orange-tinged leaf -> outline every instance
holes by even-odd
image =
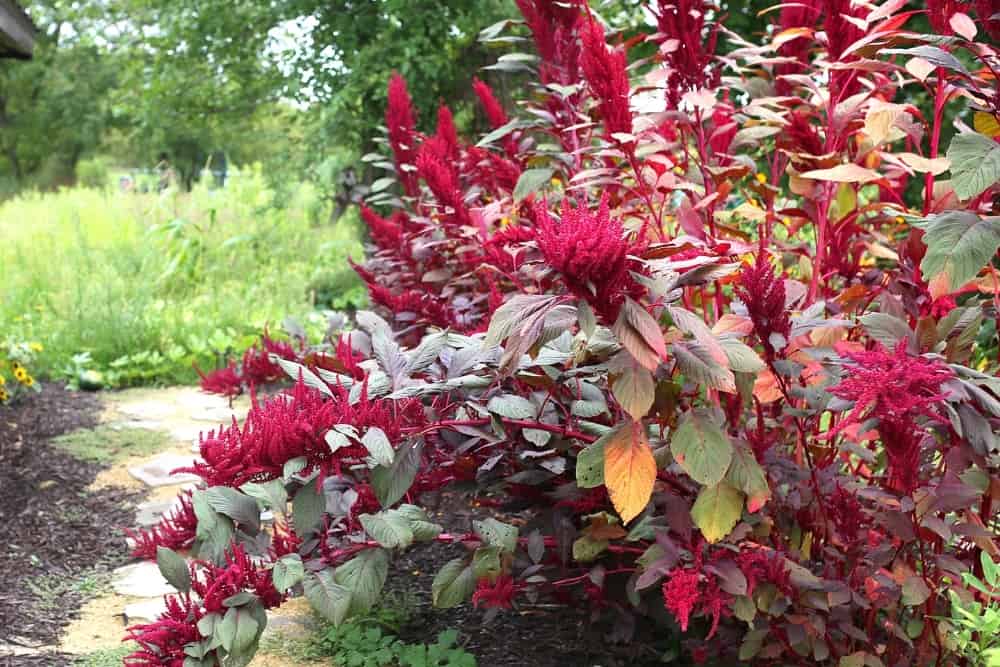
[[[613,505],[625,524],[629,522],[645,509],[651,497],[656,477],[657,467],[642,425],[636,422],[631,422],[624,428],[619,428],[614,437],[605,444],[605,456],[604,481]]]
[[[753,392],[754,397],[762,403],[771,403],[783,397],[775,377],[769,369],[765,369],[758,375],[754,385]]]
[[[980,111],[974,114],[973,123],[975,130],[981,134],[994,138],[1000,135],[1000,118],[990,113]]]
[[[666,346],[663,335],[658,323],[641,305],[630,299],[626,298],[619,315],[612,328],[613,333],[625,349],[629,351],[640,364],[650,370],[655,370],[661,361],[666,355]]]
[[[799,175],[803,178],[830,182],[845,183],[866,183],[883,178],[880,174],[870,169],[852,163],[848,163],[825,169],[812,170]]]
[[[719,335],[731,332],[746,335],[750,334],[753,329],[752,321],[747,317],[728,313],[723,315],[715,324],[712,329],[713,333]]]
[[[957,12],[951,16],[949,22],[950,26],[954,31],[957,34],[968,40],[972,41],[975,37],[977,32],[976,26],[972,19],[966,14],[961,12]]]

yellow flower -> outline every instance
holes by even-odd
[[[763,173],[759,172],[758,172],[755,177],[758,182],[762,184],[767,183],[768,179],[767,175]]]
[[[15,379],[19,382],[24,383],[29,376],[27,371],[23,367],[19,366],[14,370],[14,375]]]
[[[5,389],[1,388],[0,389],[0,403],[6,402],[9,398],[9,394]]]
[[[13,359],[10,363],[12,369],[16,371],[17,369],[22,368],[21,364],[17,361]]]
[[[29,347],[32,351],[37,352],[41,352],[45,349],[41,343],[34,342],[29,344]]]
[[[6,380],[4,376],[0,375],[0,387],[1,387],[6,384]]]
[[[23,382],[24,386],[29,387],[29,388],[33,386],[35,382],[34,378],[32,376],[28,375]]]

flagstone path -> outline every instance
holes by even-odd
[[[146,490],[147,498],[137,509],[134,528],[152,525],[169,509],[180,491],[198,480],[190,475],[171,475],[169,471],[189,464],[197,458],[198,433],[244,418],[249,406],[248,399],[239,400],[231,407],[225,398],[204,394],[192,386],[161,389],[136,389],[104,394],[103,425],[115,429],[145,428],[169,434],[166,447],[152,455],[141,457],[134,456],[115,464],[98,475],[90,488],[120,486]],[[163,594],[172,590],[153,563],[137,561],[116,571],[112,579],[111,589],[88,602],[81,610],[79,618],[66,628],[58,649],[65,653],[82,655],[99,650],[119,648],[127,625],[151,621],[163,608]],[[303,600],[294,600],[269,615],[268,633],[278,633],[282,636],[300,636],[308,633],[313,619]],[[303,663],[274,655],[260,654],[251,663],[252,667],[289,667]],[[123,537],[109,538],[108,549],[127,549]]]

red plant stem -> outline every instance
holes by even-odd
[[[551,582],[550,586],[557,587],[570,585],[589,578],[591,575],[589,571],[581,575]],[[620,568],[607,571],[603,574],[607,575],[636,572],[636,568]]]
[[[930,152],[930,160],[938,156],[942,117],[945,102],[947,97],[944,93],[944,71],[939,67],[936,71],[936,84],[934,102],[934,114],[932,122]],[[925,187],[923,213],[925,217],[930,211],[933,203],[933,193],[934,177],[933,173],[929,172],[925,176]]]

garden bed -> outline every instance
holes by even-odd
[[[139,495],[133,491],[112,487],[90,492],[88,487],[103,466],[80,460],[51,443],[52,437],[96,425],[102,405],[96,396],[69,392],[57,385],[46,385],[43,392],[29,400],[0,408],[0,523],[4,528],[4,546],[0,551],[0,571],[4,572],[6,584],[0,590],[0,665],[48,665],[68,663],[70,659],[52,652],[62,630],[83,603],[106,585],[109,571],[127,561],[124,550],[109,548],[122,527],[132,524],[134,503]]]

